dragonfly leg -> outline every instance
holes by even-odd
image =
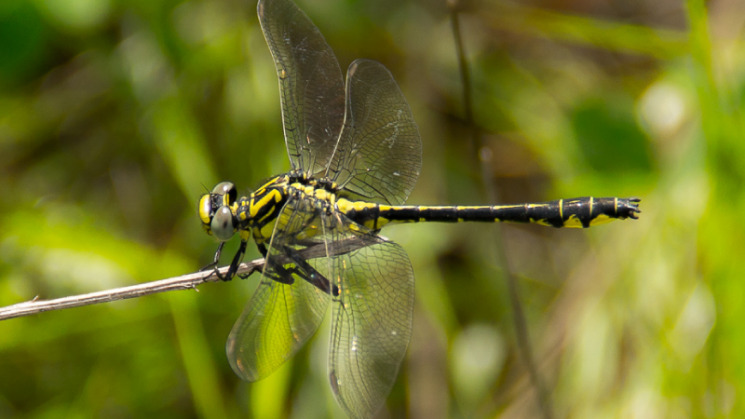
[[[278,282],[289,285],[295,282],[293,275],[296,275],[327,294],[338,296],[339,292],[337,285],[332,287],[329,280],[309,264],[299,251],[288,246],[282,246],[282,252],[290,261],[295,266],[287,267],[283,264],[275,262],[271,258],[267,258],[267,262],[269,269],[265,269],[264,274],[271,279]],[[264,244],[259,244],[258,248],[265,258],[268,252]]]
[[[230,281],[236,274],[239,265],[245,253],[247,242],[242,241],[238,251],[233,258],[227,273],[223,275],[219,272],[218,267],[219,261],[225,242],[221,242],[216,251],[213,261],[199,270],[204,271],[210,269],[214,270],[210,276],[213,274],[223,281]],[[246,277],[238,275],[244,279]]]
[[[199,271],[205,271],[212,268],[212,273],[206,278],[208,278],[214,274],[220,279],[225,281],[224,276],[222,276],[217,268],[219,261],[225,242],[221,242],[218,247],[215,253],[213,261],[200,269]]]
[[[235,276],[241,261],[246,251],[247,241],[241,240],[239,248],[232,260],[227,273],[223,276],[218,275],[222,281],[229,281]],[[242,279],[246,278],[241,277]]]
[[[296,267],[291,269],[308,282],[322,291],[328,294],[335,296],[339,296],[339,290],[335,284],[332,288],[330,281],[308,263],[306,259],[301,256],[298,251],[287,246],[284,247],[285,253],[295,262]]]
[[[266,263],[264,271],[265,276],[277,282],[289,285],[294,283],[293,273],[295,273],[302,277],[302,273],[297,272],[293,269],[287,269],[282,264],[278,263],[267,257],[268,251],[265,245],[263,243],[257,245],[259,251],[265,259]]]

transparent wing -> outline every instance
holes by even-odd
[[[291,285],[283,284],[270,279],[264,278],[230,333],[227,343],[227,353],[231,366],[238,376],[247,381],[256,381],[269,375],[288,359],[295,354],[316,331],[323,317],[328,301],[328,294],[323,293],[305,281],[300,280]]]
[[[368,231],[356,224],[349,228],[351,222],[338,215],[347,226],[336,230],[338,236],[332,243],[341,243],[353,236],[365,243],[364,247],[328,258],[333,272],[329,276],[339,286],[339,294],[332,305],[332,330],[329,359],[329,378],[337,400],[351,417],[371,417],[382,406],[394,383],[411,337],[414,296],[414,277],[408,256],[400,246]]]
[[[301,259],[302,251],[314,244],[301,245],[293,243],[302,231],[312,231],[310,224],[317,218],[304,200],[290,199],[281,212],[269,248],[266,262],[260,285],[231,331],[226,346],[228,358],[234,371],[243,379],[253,381],[266,377],[297,352],[315,332],[324,316],[330,296],[308,281],[312,274]]]
[[[289,0],[260,0],[258,4],[258,15],[264,35],[274,60],[279,79],[281,107],[286,145],[293,169],[299,169],[312,174],[326,169],[342,126],[344,110],[344,92],[342,74],[335,55],[319,31],[305,14]]]
[[[404,203],[417,181],[422,166],[422,150],[420,136],[411,111],[403,95],[391,74],[382,64],[369,60],[358,59],[351,64],[347,72],[346,93],[346,110],[343,129],[327,175],[347,191],[347,197],[399,205]]]

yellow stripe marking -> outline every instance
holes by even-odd
[[[592,197],[590,197],[589,202],[589,206],[590,210],[589,215],[590,213],[590,217],[592,217],[594,206],[594,198]],[[591,222],[592,224],[592,221]]]

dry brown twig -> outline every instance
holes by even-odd
[[[220,282],[219,278],[212,269],[175,277],[124,287],[71,296],[48,300],[37,299],[8,306],[0,307],[0,320],[8,319],[36,314],[47,311],[58,310],[140,297],[168,291],[183,290],[191,290],[206,282]],[[353,236],[335,243],[331,250],[323,244],[315,244],[300,251],[299,255],[305,259],[312,259],[327,256],[336,256],[344,254],[368,245],[381,242],[386,239],[371,234],[370,236]],[[243,278],[264,268],[265,259],[261,258],[240,264],[236,273]],[[280,264],[292,262],[281,255],[277,255],[274,261]],[[224,267],[217,270],[223,275],[227,272],[228,267]]]
[[[198,286],[206,282],[216,282],[220,280],[213,270],[209,270],[130,286],[47,300],[36,299],[0,308],[0,320],[8,319],[36,314],[47,311],[58,310],[140,297],[168,291],[195,289]],[[240,265],[238,271],[240,275],[248,275],[262,268],[265,260],[261,258]],[[220,274],[227,273],[228,267],[219,268]]]

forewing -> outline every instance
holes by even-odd
[[[346,108],[343,128],[327,174],[344,188],[349,198],[368,200],[397,205],[404,203],[417,181],[422,166],[422,150],[420,136],[411,111],[406,100],[391,74],[382,64],[371,60],[357,59],[348,68],[346,87]]]
[[[340,293],[332,305],[332,332],[329,359],[329,378],[337,400],[351,417],[370,417],[382,406],[394,383],[411,337],[414,296],[414,276],[407,254],[399,245],[369,232],[362,231],[360,226],[354,224],[354,229],[346,229],[347,236],[356,235],[369,244],[356,250],[330,258],[334,270],[332,277],[339,287]],[[334,243],[341,242],[338,238]]]
[[[281,283],[273,279],[280,276],[286,279],[288,272],[299,268],[286,251],[301,251],[307,246],[300,246],[294,243],[294,238],[301,232],[310,228],[316,217],[305,201],[298,199],[290,199],[283,209],[278,219],[269,248],[266,262],[260,285],[231,331],[227,343],[227,355],[233,369],[241,378],[250,381],[255,381],[267,376],[298,351],[315,332],[323,318],[330,299],[328,294],[315,287],[298,274],[290,275],[295,282],[291,284]]]
[[[285,141],[293,169],[301,169],[309,173],[315,173],[326,169],[342,126],[344,110],[344,97],[342,73],[335,55],[319,31],[305,14],[289,0],[261,0],[258,4],[258,15],[264,35],[274,60],[279,79],[280,95]]]

